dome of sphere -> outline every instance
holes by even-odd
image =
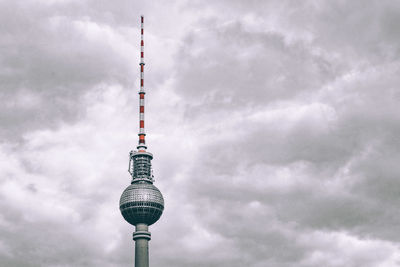
[[[154,223],[161,217],[164,207],[164,200],[162,195],[158,188],[153,185],[153,184],[145,182],[138,182],[130,185],[125,189],[121,196],[120,201],[120,210],[122,215],[126,221],[133,225],[140,223],[144,223],[150,225]]]

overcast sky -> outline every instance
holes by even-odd
[[[160,220],[151,227],[150,266],[179,267],[326,267],[400,267],[400,74],[400,1],[282,1],[199,1],[85,1],[81,0],[23,1],[0,0],[0,266],[105,266],[133,266],[134,250],[133,227],[123,220],[119,210],[119,197],[131,180],[127,171],[129,151],[137,146],[140,24],[140,14],[145,16],[145,51],[146,125],[148,150],[154,154],[153,167],[157,186],[165,197],[165,211]]]

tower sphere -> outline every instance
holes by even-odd
[[[121,196],[120,201],[120,210],[122,215],[126,221],[133,225],[140,223],[144,223],[148,225],[154,224],[161,216],[164,209],[164,200],[162,195],[158,188],[152,184],[144,181],[140,181],[130,184],[124,191]]]

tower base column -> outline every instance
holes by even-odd
[[[135,267],[149,267],[149,257],[148,246],[148,242],[151,238],[151,234],[148,230],[148,226],[149,225],[140,223],[136,225],[136,230],[133,234],[133,239],[135,242]]]

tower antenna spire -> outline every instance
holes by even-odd
[[[154,182],[152,170],[151,165],[151,161],[153,158],[153,154],[146,151],[147,147],[145,143],[145,138],[144,119],[145,94],[144,83],[144,37],[144,17],[142,14],[141,19],[141,38],[140,45],[141,49],[140,56],[140,88],[138,93],[139,95],[139,134],[138,132],[139,139],[137,149],[137,151],[130,151],[130,158],[128,170],[132,177],[132,182],[142,181],[146,181],[152,183]]]
[[[140,151],[146,151],[147,147],[145,144],[145,138],[144,119],[145,94],[144,83],[144,64],[145,66],[144,59],[144,17],[142,14],[141,19],[141,40],[140,47],[141,45],[140,60],[140,80],[139,101],[139,132],[138,137],[139,135],[139,140],[137,148]]]

